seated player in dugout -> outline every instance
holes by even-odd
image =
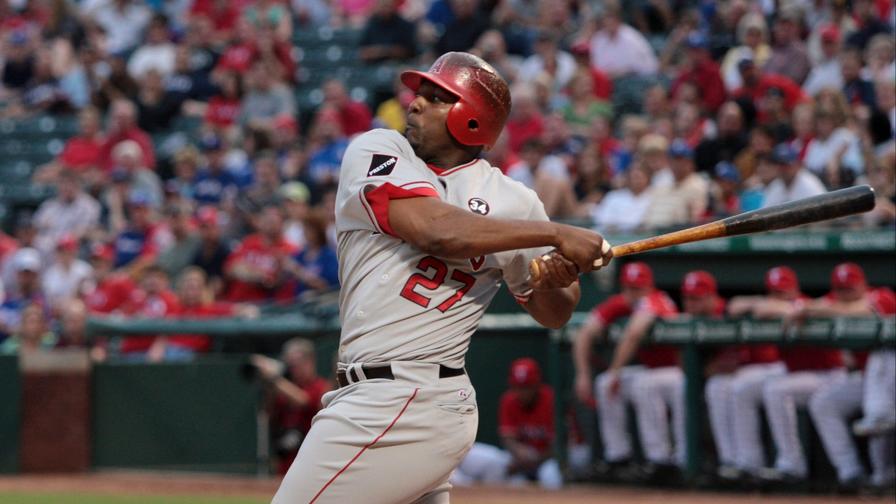
[[[499,400],[498,429],[502,448],[476,442],[451,477],[451,483],[457,486],[465,486],[477,482],[488,484],[499,484],[508,483],[514,485],[535,481],[543,488],[556,489],[562,486],[563,480],[558,461],[553,456],[553,444],[555,437],[555,427],[554,390],[548,385],[543,383],[541,369],[533,358],[520,358],[511,363],[508,384],[510,389],[504,392]]]

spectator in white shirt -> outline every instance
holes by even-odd
[[[106,35],[106,46],[108,53],[113,54],[124,53],[133,49],[141,42],[144,30],[149,22],[152,15],[150,10],[143,1],[131,0],[108,0],[94,3],[95,9],[82,6],[82,10],[102,28]]]
[[[60,173],[57,185],[57,196],[42,203],[35,215],[34,222],[38,232],[35,242],[36,247],[44,254],[51,255],[58,241],[63,235],[70,234],[79,239],[95,228],[99,221],[100,211],[100,205],[95,199],[82,190],[76,173],[65,169]]]
[[[850,184],[863,170],[864,165],[859,137],[851,130],[843,125],[843,119],[838,117],[836,113],[823,107],[817,107],[815,114],[815,137],[808,143],[803,160],[804,166],[823,181],[830,187],[840,187],[845,183]]]
[[[676,139],[671,144],[669,149],[671,181],[667,184],[657,182],[656,174],[651,189],[650,203],[644,217],[644,226],[651,229],[694,224],[704,215],[709,203],[709,181],[695,172],[694,151],[683,139]]]
[[[555,34],[546,30],[539,32],[534,45],[534,54],[525,59],[519,69],[518,78],[524,81],[534,81],[542,72],[547,72],[553,79],[553,87],[555,92],[561,92],[569,83],[576,71],[576,62],[572,55],[558,48],[558,40]]]
[[[646,38],[634,28],[622,22],[618,6],[607,6],[601,22],[601,29],[591,38],[591,53],[592,65],[606,73],[612,78],[616,78],[630,74],[647,75],[654,75],[658,70],[659,66],[657,58],[652,48]]]
[[[147,71],[153,69],[159,72],[163,78],[173,74],[175,66],[176,46],[169,40],[168,23],[167,18],[162,15],[155,15],[148,28],[146,40],[133,54],[130,58],[127,66],[129,75],[140,82]]]
[[[825,187],[817,177],[803,167],[799,161],[797,153],[789,144],[778,144],[769,156],[761,161],[761,163],[770,163],[775,167],[778,173],[777,178],[768,185],[764,192],[763,208],[821,194],[826,192]]]
[[[633,163],[626,172],[625,176],[626,186],[622,188],[608,192],[594,211],[592,216],[596,228],[602,232],[615,231],[621,231],[626,232],[635,230],[640,227],[651,200],[650,181],[650,174],[648,168],[642,163]]]
[[[84,281],[93,278],[93,268],[87,263],[77,258],[79,240],[70,234],[61,238],[57,244],[55,259],[42,275],[42,284],[43,290],[52,311],[56,313],[62,312],[69,301],[77,297]]]
[[[821,30],[820,34],[822,58],[811,70],[803,86],[804,91],[813,97],[824,88],[841,89],[843,85],[840,62],[838,54],[841,46],[841,36],[839,28],[834,25],[829,25]]]

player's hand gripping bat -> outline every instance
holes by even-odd
[[[625,256],[674,245],[724,237],[762,232],[785,228],[842,217],[871,210],[875,204],[875,197],[873,189],[867,185],[848,188],[736,215],[709,223],[612,247],[613,257]],[[531,260],[529,267],[533,280],[540,278],[541,273],[537,260]],[[594,265],[595,270],[603,265],[601,259],[596,259]],[[542,258],[548,260],[549,255]]]

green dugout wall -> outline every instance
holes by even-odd
[[[18,367],[18,358],[14,356],[0,356],[0,473],[10,473],[18,471],[19,441],[19,425],[21,413],[20,403],[21,391],[21,382]]]

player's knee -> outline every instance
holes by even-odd
[[[808,403],[808,410],[813,420],[816,420],[824,417],[830,413],[830,397],[826,394],[824,390],[820,390],[811,396]]]
[[[784,389],[780,383],[774,380],[769,380],[763,384],[762,394],[764,403],[767,405],[778,402],[783,397]]]
[[[726,394],[727,390],[727,383],[719,377],[713,377],[708,380],[704,391],[704,395],[707,403],[712,403],[716,402],[728,394]]]

